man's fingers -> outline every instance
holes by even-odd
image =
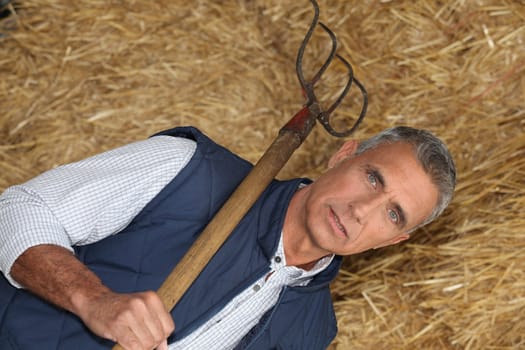
[[[164,340],[157,348],[157,350],[168,350],[168,347],[167,340]]]
[[[162,331],[161,335],[164,340],[166,338],[174,331],[175,327],[173,320],[169,312],[165,307],[161,300],[156,293],[151,292],[147,295],[152,299],[149,301],[151,305],[155,305],[149,310],[152,312],[152,316],[154,316],[159,323],[160,327]]]
[[[126,294],[110,293],[92,299],[83,318],[85,324],[95,333],[119,343],[125,350],[149,350],[157,348],[162,349],[168,349],[164,345],[168,336],[174,331],[174,324],[171,316],[158,296],[155,292],[145,292]]]
[[[150,292],[143,292],[140,298],[132,300],[131,304],[132,316],[127,322],[130,330],[139,341],[141,345],[141,349],[152,349],[165,342],[167,338],[173,330],[173,322],[170,315],[165,309],[157,294]]]

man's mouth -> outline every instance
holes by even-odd
[[[334,222],[337,229],[341,232],[343,236],[348,237],[347,232],[336,213],[334,212],[332,208],[330,208],[331,217],[333,218],[333,222]]]

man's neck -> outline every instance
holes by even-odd
[[[329,254],[316,248],[306,233],[301,228],[305,225],[300,225],[301,220],[305,219],[300,210],[301,206],[299,204],[304,194],[304,188],[297,191],[294,195],[287,210],[283,227],[283,244],[287,265],[297,267],[306,270],[312,269],[319,260]]]
[[[300,244],[296,244],[299,242],[294,242],[293,237],[289,237],[285,231],[283,234],[283,244],[286,261],[287,266],[294,266],[302,269],[307,271],[312,269],[320,259],[327,255],[316,254],[309,254],[308,250],[302,250]]]

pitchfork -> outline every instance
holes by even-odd
[[[296,71],[306,102],[304,106],[279,132],[277,137],[251,171],[224,204],[173,270],[167,277],[157,292],[168,311],[173,308],[227,238],[260,195],[281,169],[292,154],[302,143],[318,120],[331,135],[338,137],[345,137],[354,132],[366,114],[368,99],[366,91],[362,84],[354,77],[351,65],[343,58],[336,53],[337,45],[336,37],[328,27],[318,21],[319,13],[319,7],[315,0],[310,0],[314,8],[315,12],[312,22],[298,51],[296,63]],[[340,60],[348,70],[348,81],[340,94],[332,105],[325,110],[321,108],[314,91],[315,86],[335,57]],[[317,25],[321,27],[330,37],[332,44],[332,49],[327,59],[311,80],[305,80],[302,67],[304,51]],[[360,114],[352,126],[344,131],[336,131],[330,123],[330,116],[340,104],[350,89],[352,82],[356,84],[360,90],[363,98],[363,103]],[[113,349],[123,349],[118,345],[114,345]]]

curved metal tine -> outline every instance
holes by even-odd
[[[338,137],[345,137],[351,135],[358,127],[361,123],[366,114],[368,103],[368,95],[365,88],[364,87],[358,80],[354,78],[353,80],[355,84],[359,87],[363,96],[363,106],[361,110],[360,114],[358,118],[354,123],[354,125],[350,129],[343,132],[339,132],[330,127],[331,128],[333,132],[328,131],[333,135],[337,136]]]
[[[304,54],[305,49],[313,33],[318,22],[319,14],[319,6],[315,0],[310,0],[314,8],[314,16],[312,20],[311,24],[304,38],[302,43],[299,48],[296,60],[296,72],[301,86],[308,100],[307,103],[313,102],[315,100],[315,96],[313,94],[312,85],[307,82],[304,77],[302,69],[302,62]]]
[[[348,93],[351,87],[352,83],[354,79],[353,69],[349,62],[337,53],[336,57],[347,67],[349,79],[345,87],[340,95],[332,105],[325,112],[327,117],[337,108]]]
[[[366,90],[359,80],[356,79],[353,75],[353,70],[351,66],[345,59],[338,55],[337,54],[337,58],[343,62],[349,71],[349,80],[346,85],[343,91],[334,103],[329,107],[327,111],[323,112],[318,116],[318,120],[331,135],[338,137],[345,137],[351,135],[357,128],[360,124],[364,118],[366,114],[368,105],[368,95]],[[331,126],[329,121],[330,115],[340,104],[344,98],[347,94],[352,84],[353,81],[357,85],[361,92],[363,97],[363,106],[359,115],[353,126],[349,129],[341,132],[337,131]]]
[[[330,53],[328,57],[322,66],[314,76],[311,81],[312,87],[317,82],[324,73],[336,55],[335,53],[337,49],[337,42],[335,34],[323,23],[319,21],[319,24],[328,34],[332,42],[332,48]]]
[[[361,110],[360,114],[358,118],[351,129],[350,129],[344,133],[345,135],[343,136],[347,136],[351,134],[355,131],[362,121],[366,114],[368,105],[368,95],[366,90],[359,80],[353,78],[354,83],[358,86],[362,94],[363,98],[363,106]]]

